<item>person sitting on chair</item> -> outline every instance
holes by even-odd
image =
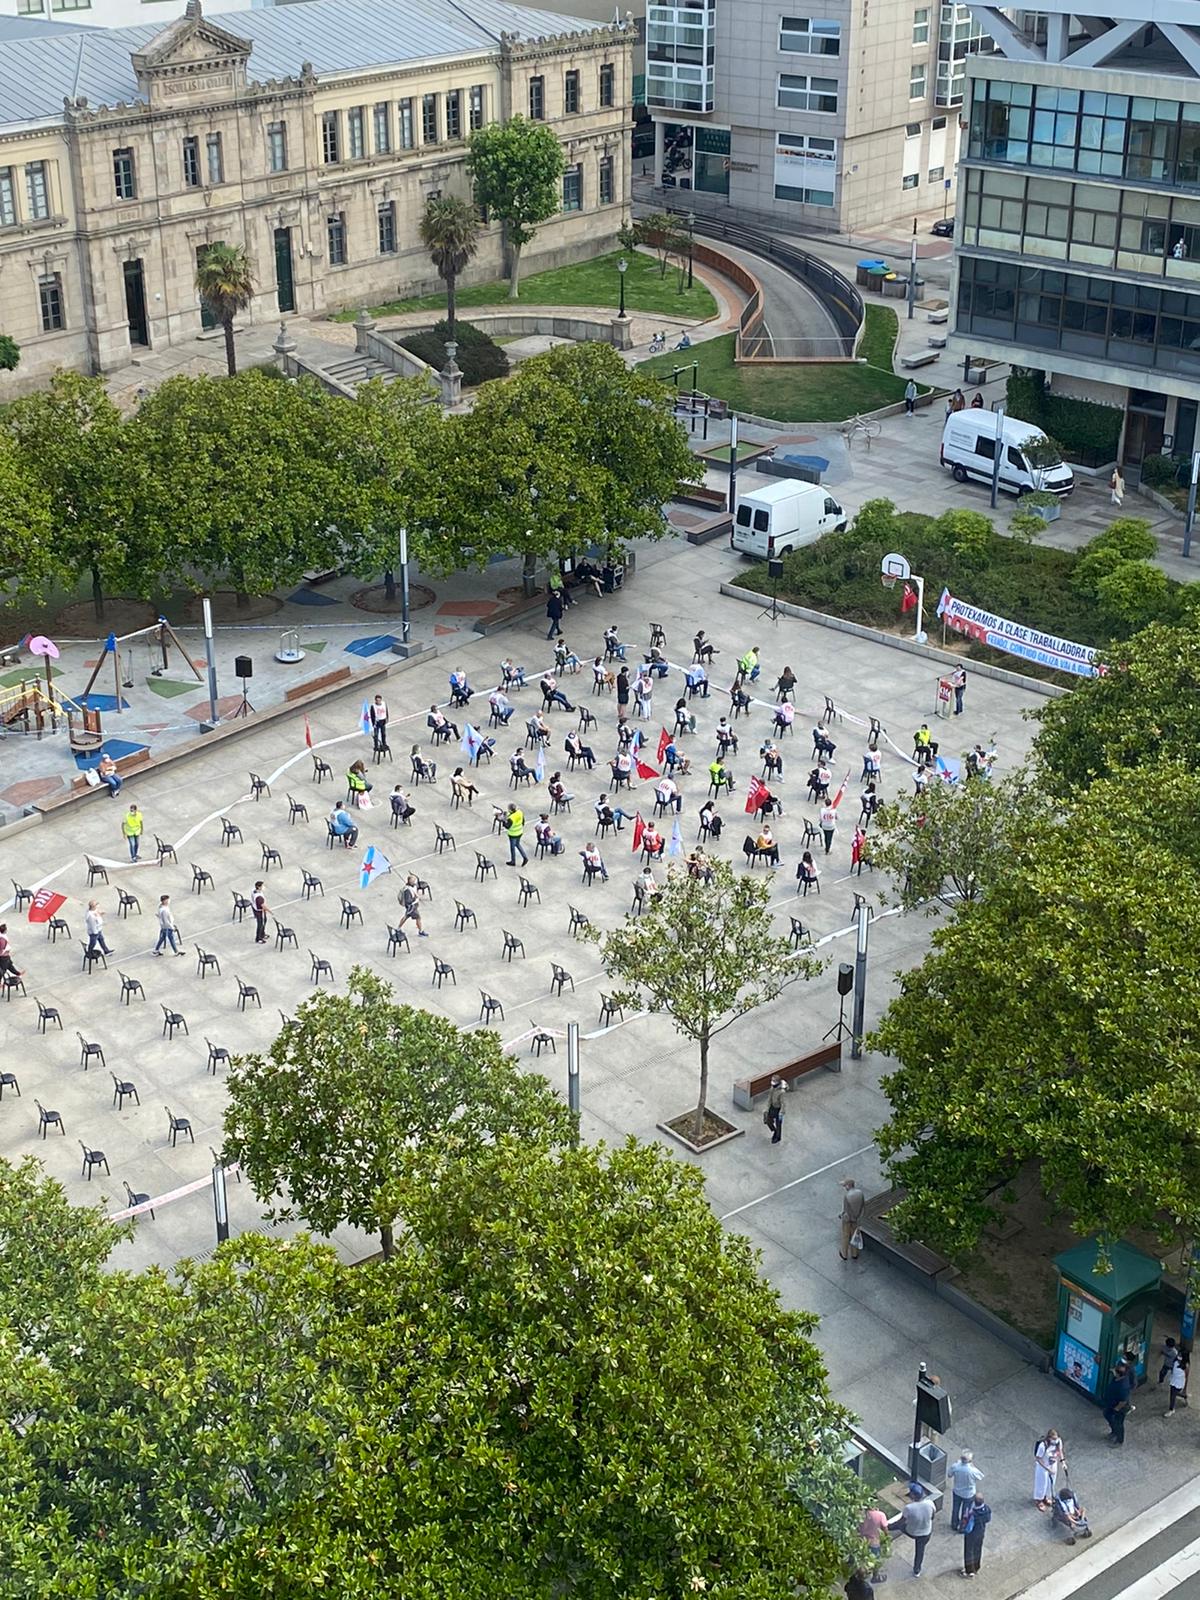
[[[555,668],[556,672],[568,671],[573,672],[578,671],[581,664],[579,658],[570,648],[565,639],[558,639],[555,646]]]
[[[510,688],[523,689],[525,681],[525,668],[514,664],[511,658],[504,658],[500,670],[502,687],[506,690]]]
[[[331,813],[330,822],[334,835],[341,839],[345,848],[352,848],[357,842],[359,830],[345,809],[342,803],[338,802]]]
[[[360,759],[353,764],[347,771],[347,785],[349,797],[357,804],[361,804],[362,797],[370,792],[373,786],[366,778],[365,763]]]
[[[557,682],[552,672],[546,672],[540,680],[540,686],[546,705],[557,704],[565,711],[572,712],[575,708],[557,687]]]
[[[502,686],[493,691],[489,698],[489,704],[500,725],[506,726],[513,714],[515,709],[505,693]]]
[[[823,724],[818,724],[813,730],[813,744],[815,756],[821,759],[832,759],[836,751],[836,745],[830,738]]]
[[[790,666],[785,666],[777,681],[776,688],[778,697],[781,702],[788,701],[794,692],[796,684],[796,677]]]
[[[625,661],[627,656],[627,647],[619,640],[617,627],[611,624],[605,631],[604,638],[605,650],[607,654],[621,661]]]
[[[786,733],[792,728],[795,714],[794,709],[790,702],[782,701],[774,708],[774,727],[782,733]]]
[[[632,742],[636,731],[628,722],[624,716],[618,718],[617,733],[617,744],[622,749],[628,749]]]
[[[713,657],[720,652],[706,637],[705,630],[699,629],[694,638],[694,658],[701,663],[711,664]]]
[[[544,747],[549,743],[551,736],[551,731],[540,711],[535,713],[527,720],[527,732],[530,738],[538,742]]]
[[[622,831],[624,820],[628,819],[632,814],[624,812],[619,806],[614,807],[610,804],[607,794],[601,794],[594,807],[598,824],[602,826],[612,826],[617,831]]]
[[[510,758],[510,771],[518,780],[523,781],[527,778],[532,778],[536,776],[533,770],[527,766],[524,757],[523,750],[517,749]]]
[[[427,721],[427,726],[439,737],[452,737],[456,740],[460,738],[459,727],[448,719],[438,705],[435,703],[430,705]]]
[[[614,758],[610,765],[613,776],[614,787],[619,787],[621,783],[630,780],[632,771],[632,759],[627,749],[622,749]]]
[[[708,837],[715,842],[719,842],[721,832],[723,824],[722,819],[716,810],[715,801],[710,798],[704,803],[699,814],[702,831],[706,829]]]
[[[710,780],[714,785],[723,786],[729,794],[733,792],[733,774],[725,766],[719,755],[709,766]]]
[[[659,645],[652,645],[644,658],[645,665],[651,674],[664,679],[669,673],[669,661]]]
[[[414,778],[418,780],[432,782],[436,780],[436,762],[426,760],[418,744],[414,744],[411,749],[410,756]]]
[[[573,797],[567,793],[560,772],[556,771],[550,778],[548,786],[548,793],[552,801],[561,806],[570,802]]]
[[[760,832],[755,841],[755,850],[757,855],[766,857],[774,865],[779,865],[779,850],[778,845],[773,836],[769,825],[764,822]]]
[[[411,803],[401,785],[397,783],[390,798],[392,813],[402,822],[414,815],[416,809]]]
[[[736,755],[738,751],[738,736],[729,724],[726,718],[722,716],[719,720],[715,733],[719,755],[723,756],[731,750]]]
[[[469,805],[473,803],[473,798],[479,791],[477,785],[471,780],[463,775],[463,768],[460,766],[455,769],[451,779],[452,794]]]
[[[557,856],[564,852],[564,843],[561,837],[555,830],[547,813],[542,813],[535,827],[535,837],[539,845],[546,845],[551,855]]]
[[[662,804],[664,810],[672,806],[678,815],[682,809],[683,800],[676,784],[670,776],[664,776],[658,782],[655,789],[656,800]]]
[[[773,774],[781,779],[783,774],[783,759],[777,747],[769,737],[760,747],[759,754],[764,766],[764,774]]]
[[[754,811],[762,820],[772,815],[782,815],[782,803],[770,790],[764,783],[759,786],[757,804]]]
[[[590,747],[584,744],[578,730],[572,730],[566,737],[564,744],[565,751],[570,756],[583,761],[588,770],[592,769],[596,763],[594,753]]]
[[[686,864],[688,876],[693,879],[711,883],[713,878],[713,868],[707,856],[702,848],[698,847],[688,854]]]
[[[603,882],[607,882],[608,876],[601,854],[594,840],[588,844],[579,852],[586,872],[589,877],[599,874]]]
[[[685,671],[685,684],[689,700],[693,698],[698,694],[703,698],[709,698],[709,681],[706,669],[702,662],[688,667]]]
[[[736,683],[729,691],[731,706],[735,711],[748,711],[751,704],[751,695]]]
[[[645,829],[642,840],[642,849],[648,853],[648,858],[652,860],[657,859],[662,860],[665,844],[663,837],[651,823]]]
[[[459,668],[449,674],[449,685],[453,701],[457,705],[463,706],[467,705],[474,692],[469,683],[464,669]]]
[[[103,752],[96,770],[101,783],[107,786],[111,796],[115,797],[120,791],[123,781],[112,758],[107,752]]]
[[[805,850],[798,865],[796,875],[798,884],[803,885],[815,886],[819,876],[819,870],[810,850]]]
[[[829,786],[832,776],[830,769],[821,763],[810,772],[808,783],[808,794],[813,799],[827,799]]]

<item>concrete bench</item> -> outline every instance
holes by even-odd
[[[923,367],[938,361],[941,352],[937,349],[931,348],[915,354],[902,357],[900,363],[902,367],[909,370]]]
[[[731,514],[726,513],[722,515],[706,519],[696,527],[688,530],[686,534],[687,543],[697,546],[707,544],[728,537],[732,529],[733,521]]]
[[[949,313],[948,308],[937,309],[930,310],[927,316],[927,322],[934,324],[947,324]]]
[[[941,351],[946,349],[948,341],[948,335],[929,336],[929,348]]]
[[[703,485],[680,483],[671,499],[679,503],[693,505],[721,512],[726,509],[728,496],[726,491],[707,487]]]
[[[756,1076],[735,1081],[733,1088],[733,1102],[741,1110],[751,1110],[755,1099],[770,1088],[772,1078],[777,1076],[789,1084],[810,1073],[822,1069],[834,1072],[841,1071],[841,1043],[836,1042],[824,1045],[789,1063],[766,1070]]]
[[[151,756],[150,749],[146,748],[117,759],[115,763],[118,774],[124,777],[130,772],[150,762]],[[89,785],[85,777],[81,775],[72,780],[71,786],[72,792],[81,792],[91,788],[108,793],[107,787],[102,783],[95,785]]]
[[[284,702],[291,702],[342,682],[350,678],[351,670],[349,666],[342,666],[314,679],[292,686],[285,691]]]

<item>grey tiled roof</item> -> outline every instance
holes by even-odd
[[[221,28],[253,42],[248,73],[254,82],[297,75],[303,62],[311,63],[318,76],[470,53],[497,48],[501,31],[528,39],[569,32],[592,32],[599,23],[495,0],[310,0],[306,2],[230,13],[206,12]],[[0,39],[0,127],[60,117],[64,98],[83,96],[94,106],[136,100],[138,93],[130,57],[176,19],[164,17],[156,24],[31,38]]]

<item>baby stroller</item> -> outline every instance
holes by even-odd
[[[1057,1488],[1052,1503],[1052,1525],[1062,1527],[1067,1534],[1067,1543],[1073,1545],[1080,1538],[1090,1538],[1092,1534],[1085,1510],[1080,1504],[1068,1481],[1066,1463],[1059,1468],[1063,1479],[1062,1485]]]

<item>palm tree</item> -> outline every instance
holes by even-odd
[[[447,284],[447,322],[453,339],[456,319],[455,291],[457,279],[476,251],[480,222],[470,201],[451,196],[429,199],[420,224],[420,235],[440,276]]]
[[[222,243],[208,246],[197,266],[196,283],[202,302],[223,328],[224,333],[228,375],[237,374],[233,326],[235,315],[251,303],[256,287],[252,263],[243,246]]]

